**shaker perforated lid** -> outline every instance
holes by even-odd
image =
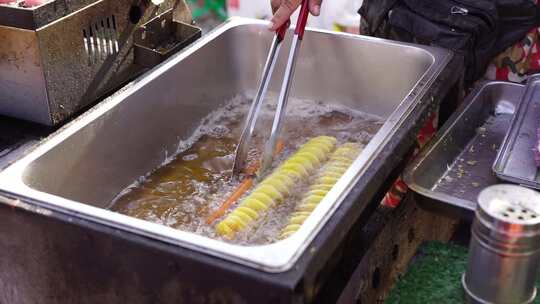
[[[515,185],[506,184],[502,184],[489,187],[483,190],[478,197],[479,207],[483,212],[497,220],[511,224],[525,225],[527,226],[531,225],[533,226],[540,225],[540,193],[530,189]]]

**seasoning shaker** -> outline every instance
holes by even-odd
[[[478,197],[478,206],[472,228],[472,233],[469,251],[468,265],[466,272],[462,277],[462,284],[465,291],[465,296],[468,303],[532,303],[536,295],[536,278],[540,255],[540,193],[520,186],[503,184],[489,187],[483,190]]]

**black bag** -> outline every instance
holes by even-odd
[[[466,80],[469,84],[481,77],[492,58],[521,39],[531,28],[539,25],[539,10],[535,3],[530,0],[386,0],[380,2],[374,0],[366,0],[359,12],[363,18],[363,32],[367,34],[404,41],[433,45],[453,50],[464,54],[466,69]]]
[[[492,50],[495,45],[498,29],[498,16],[496,6],[491,1],[457,0],[434,1],[430,0],[404,0],[394,8],[389,17],[389,24],[415,38],[420,42],[454,50],[463,54],[465,59],[466,71],[465,77],[466,81],[472,81],[482,76],[484,70],[491,59]]]
[[[530,0],[496,0],[500,21],[500,25],[499,36],[497,40],[496,47],[497,54],[503,51],[510,46],[521,40],[530,29],[540,25],[540,7]]]
[[[358,12],[362,17],[361,32],[368,35],[373,36],[384,38],[389,38],[389,30],[387,26],[387,16],[389,11],[394,7],[398,0],[364,0],[362,6]]]

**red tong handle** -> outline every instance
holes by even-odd
[[[303,0],[300,10],[296,27],[295,34],[298,35],[299,39],[302,40],[304,35],[305,29],[309,15],[309,9],[308,4],[309,0]],[[276,34],[280,42],[284,40],[286,33],[289,28],[291,23],[290,19],[281,26],[276,30]]]
[[[290,19],[286,22],[276,30],[276,34],[278,38],[279,42],[283,41],[285,37],[286,33],[289,28],[291,23]]]
[[[308,4],[309,0],[303,0],[297,22],[295,32],[295,33],[301,41],[302,40],[304,35],[305,29],[309,15],[309,9]]]

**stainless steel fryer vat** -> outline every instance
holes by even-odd
[[[386,122],[353,165],[306,222],[300,231],[291,238],[266,246],[238,246],[133,218],[107,210],[107,205],[113,197],[139,177],[156,168],[166,157],[175,152],[179,141],[189,137],[204,116],[233,96],[254,90],[272,34],[266,31],[264,23],[245,19],[233,19],[142,77],[53,135],[32,151],[0,174],[0,190],[30,200],[42,208],[101,225],[232,261],[269,272],[283,272],[290,268],[345,198],[359,182],[367,183],[363,178],[377,157],[384,153],[392,153],[384,150],[395,135],[403,130],[403,124],[410,123],[411,113],[418,107],[425,107],[422,103],[429,89],[452,58],[451,52],[435,48],[409,45],[371,38],[312,30],[307,33],[298,65],[292,97],[312,99],[338,104],[383,117]],[[281,59],[277,70],[285,68]],[[273,83],[271,91],[277,91],[277,83]]]

